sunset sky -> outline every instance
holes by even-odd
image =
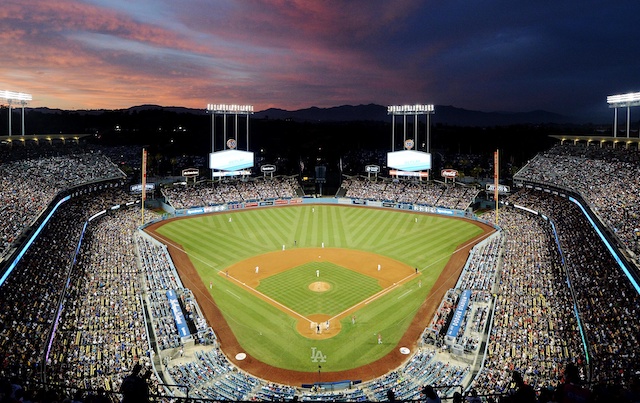
[[[69,109],[115,109],[144,104],[205,108],[207,103],[231,103],[252,104],[257,111],[272,107],[294,110],[312,106],[325,107],[342,105],[428,103],[485,111],[529,111],[539,109],[570,115],[609,114],[605,96],[617,93],[640,91],[640,1],[464,1],[376,0],[348,1],[318,0],[228,1],[206,0],[3,0],[0,4],[0,50],[0,90],[32,93],[34,99],[29,106]]]

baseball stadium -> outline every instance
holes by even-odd
[[[1,205],[0,328],[0,374],[3,396],[35,402],[74,401],[80,402],[349,401],[441,401],[520,402],[530,393],[539,401],[552,401],[569,388],[587,401],[635,401],[640,383],[640,263],[640,159],[638,138],[558,136],[553,146],[535,155],[506,178],[501,178],[499,151],[485,156],[491,175],[467,181],[459,156],[434,164],[429,136],[431,105],[390,106],[392,146],[380,153],[356,152],[340,157],[338,190],[327,193],[326,163],[312,166],[313,188],[301,162],[292,173],[269,161],[257,163],[249,146],[249,110],[212,105],[212,141],[205,168],[175,161],[181,173],[162,181],[146,172],[153,166],[145,148],[97,145],[84,136],[2,136],[0,185]],[[246,120],[246,132],[235,136],[220,129],[229,114]],[[428,119],[396,139],[397,115]]]

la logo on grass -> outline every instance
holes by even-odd
[[[319,350],[315,347],[311,347],[311,361],[315,363],[318,362],[322,362],[322,363],[326,362],[326,360],[327,356],[325,355]]]

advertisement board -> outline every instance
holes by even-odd
[[[498,193],[502,194],[509,193],[510,191],[510,187],[506,185],[498,185]],[[487,183],[486,186],[486,191],[489,192],[494,192],[495,190],[495,185],[490,183]]]
[[[418,172],[406,171],[394,170],[390,170],[390,175],[395,176],[406,176],[415,177],[428,178],[428,172]]]
[[[136,184],[130,186],[130,192],[138,194],[142,193],[142,184]],[[155,183],[146,183],[146,189],[149,193],[155,189]]]
[[[182,170],[182,176],[187,177],[195,177],[199,176],[199,169],[197,168],[188,168]]]
[[[217,171],[212,173],[213,178],[214,177],[221,177],[240,176],[247,176],[251,174],[251,171],[247,170],[241,170],[239,171]]]
[[[441,170],[441,176],[444,178],[455,178],[459,176],[458,171],[454,169],[445,169]]]
[[[470,302],[471,292],[470,290],[464,290],[460,296],[457,307],[455,311],[446,334],[446,338],[447,344],[452,344],[457,337],[461,329],[466,311]]]
[[[178,332],[181,337],[186,337],[190,335],[190,332],[180,305],[175,291],[171,289],[166,291],[166,295],[171,309]]]

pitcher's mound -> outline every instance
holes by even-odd
[[[327,291],[331,288],[330,284],[326,282],[318,281],[319,282],[314,282],[310,284],[308,286],[310,290],[317,292],[323,292]]]

